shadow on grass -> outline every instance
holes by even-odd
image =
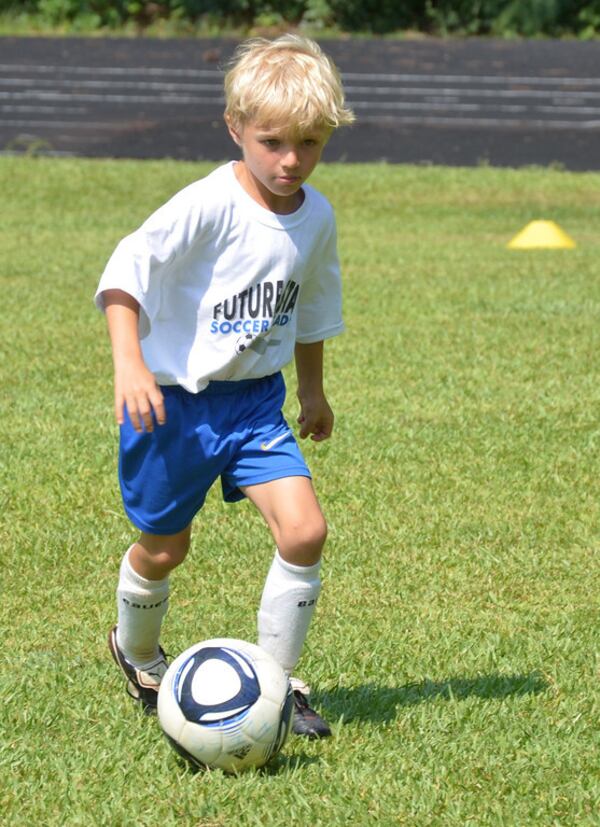
[[[332,690],[314,694],[315,700],[330,719],[343,718],[345,722],[356,720],[383,722],[393,720],[396,716],[398,707],[407,707],[439,700],[462,700],[475,697],[487,700],[502,700],[509,697],[537,694],[545,691],[549,685],[539,672],[535,671],[527,674],[503,675],[499,674],[483,675],[474,678],[458,677],[436,682],[429,679],[396,688],[367,684],[353,688],[338,687]]]
[[[283,752],[277,755],[267,764],[253,770],[250,770],[262,776],[275,776],[280,774],[285,771],[293,771],[306,768],[312,764],[316,763],[319,759],[313,756],[309,756],[304,753],[292,755],[288,755]],[[173,751],[172,758],[180,769],[185,770],[193,775],[201,775],[214,771],[200,765],[195,764],[186,759],[175,751]],[[237,773],[224,773],[231,777],[235,777]]]
[[[299,769],[304,769],[311,765],[318,763],[320,759],[314,756],[310,756],[304,753],[289,755],[285,752],[289,739],[284,746],[283,751],[276,756],[273,760],[266,765],[260,768],[259,772],[264,775],[277,775],[284,771],[293,771]]]

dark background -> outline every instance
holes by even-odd
[[[600,42],[540,40],[436,39],[411,40],[347,39],[320,41],[339,67],[358,123],[335,134],[326,150],[325,160],[370,161],[474,166],[482,163],[500,166],[557,165],[572,170],[600,170]],[[231,39],[188,40],[0,37],[0,151],[142,158],[170,158],[218,161],[232,156],[233,147],[222,122],[222,68],[237,43]]]

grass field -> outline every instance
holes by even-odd
[[[210,170],[206,164],[0,158],[1,219],[0,470],[2,573],[0,615],[0,823],[10,825],[193,825],[197,827],[329,825],[599,825],[600,809],[598,608],[600,507],[600,175],[537,170],[455,169],[324,165],[313,178],[337,209],[348,333],[327,346],[327,388],[338,419],[331,442],[305,446],[330,526],[322,598],[299,673],[313,684],[316,702],[333,724],[336,736],[323,744],[291,739],[271,768],[238,777],[189,771],[162,738],[156,720],[139,715],[127,697],[104,642],[114,618],[114,590],[119,559],[133,536],[121,509],[115,466],[117,434],[112,418],[111,362],[104,321],[91,302],[100,271],[119,238],[180,187]],[[268,535],[249,505],[225,506],[214,489],[196,527],[190,561],[176,573],[163,643],[174,654],[201,638],[222,635],[255,639],[255,612],[272,551]],[[579,243],[575,251],[508,251],[504,245],[529,219],[553,218]],[[290,372],[289,417],[295,419],[293,378]]]

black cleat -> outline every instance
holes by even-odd
[[[143,669],[137,668],[127,660],[117,644],[116,638],[117,626],[111,629],[108,638],[109,649],[115,661],[127,679],[127,692],[133,699],[141,703],[145,712],[153,713],[157,708],[158,691],[162,679],[168,667],[166,656],[163,650],[159,647],[159,657],[154,662]]]
[[[292,687],[294,699],[294,713],[292,725],[292,733],[302,736],[312,740],[319,739],[331,736],[331,729],[325,720],[313,709],[309,705],[307,697],[310,693],[310,689],[303,682],[296,678],[291,678],[290,681]]]

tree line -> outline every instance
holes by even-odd
[[[600,0],[468,0],[157,0],[150,2],[135,0],[0,0],[0,13],[34,16],[47,25],[78,25],[88,29],[117,28],[133,24],[141,29],[165,21],[183,30],[186,26],[220,33],[229,30],[248,32],[253,29],[300,27],[314,31],[384,35],[409,31],[431,35],[557,37],[593,38],[600,34]]]

